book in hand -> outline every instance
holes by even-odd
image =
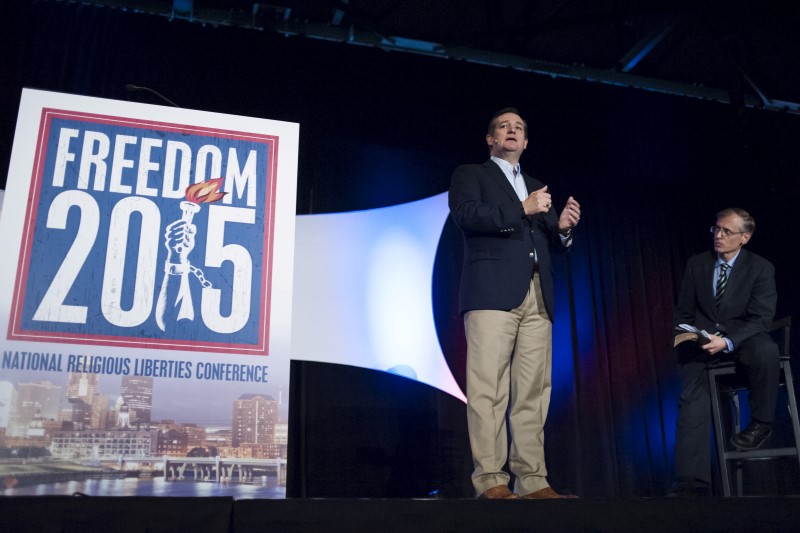
[[[686,324],[680,324],[676,329],[683,332],[675,335],[673,347],[677,347],[681,343],[689,341],[694,342],[702,346],[712,341],[708,333],[693,326]]]

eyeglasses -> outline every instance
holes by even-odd
[[[738,232],[732,231],[726,228],[714,225],[716,226],[709,227],[710,233],[715,236],[721,231],[723,237],[726,238],[730,237],[736,234],[743,234],[748,232],[742,231]]]

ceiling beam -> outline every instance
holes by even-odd
[[[673,31],[676,23],[672,22],[665,26],[661,31],[653,31],[641,40],[619,61],[620,69],[623,72],[630,72],[648,55],[660,44],[663,39]]]
[[[345,15],[345,11],[339,7],[335,7],[333,15],[331,22],[332,25],[337,26],[341,25],[343,19]],[[344,5],[349,4],[349,0],[339,0],[339,3]]]
[[[459,46],[450,47],[437,43],[399,37],[382,37],[374,33],[294,21],[278,24],[267,23],[270,30],[288,36],[297,36],[378,48],[390,51],[410,53],[516,70],[558,78],[572,79],[638,89],[729,104],[734,103],[728,90],[641,76],[615,70],[563,64]],[[757,96],[744,94],[744,106],[751,108],[800,114],[800,103],[766,99],[761,95]]]
[[[569,65],[460,46],[448,46],[438,43],[393,36],[384,36],[374,30],[363,31],[352,27],[346,28],[289,19],[266,18],[259,20],[248,13],[236,13],[228,11],[196,9],[190,17],[180,17],[167,5],[144,1],[106,0],[91,0],[94,4],[147,13],[204,24],[224,26],[233,26],[260,31],[268,30],[286,36],[296,36],[377,48],[389,51],[409,53],[515,70],[557,78],[571,79],[650,91],[729,104],[735,102],[728,90],[655,78],[639,76],[626,72],[575,65]],[[759,95],[745,94],[742,101],[736,97],[737,102],[749,108],[800,114],[800,103],[768,99],[759,90]],[[670,30],[670,25],[648,42],[652,44],[650,51]],[[338,7],[348,11],[348,5],[341,2]]]

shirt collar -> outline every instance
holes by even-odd
[[[501,158],[494,156],[489,157],[502,169],[505,173],[514,175],[513,174],[515,170],[517,174],[521,172],[521,168],[519,163],[515,166],[509,162]]]
[[[741,252],[741,249],[734,257],[727,261],[725,261],[721,258],[717,256],[717,260],[715,264],[715,268],[719,268],[721,264],[726,263],[732,268],[734,266],[734,262],[738,259],[738,257]]]

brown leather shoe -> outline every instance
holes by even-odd
[[[504,485],[500,485],[489,488],[478,497],[480,499],[516,499],[520,497],[511,491],[508,486]]]
[[[550,487],[547,487],[520,497],[523,499],[574,499],[578,496],[570,495],[563,495],[559,494],[554,490]]]

